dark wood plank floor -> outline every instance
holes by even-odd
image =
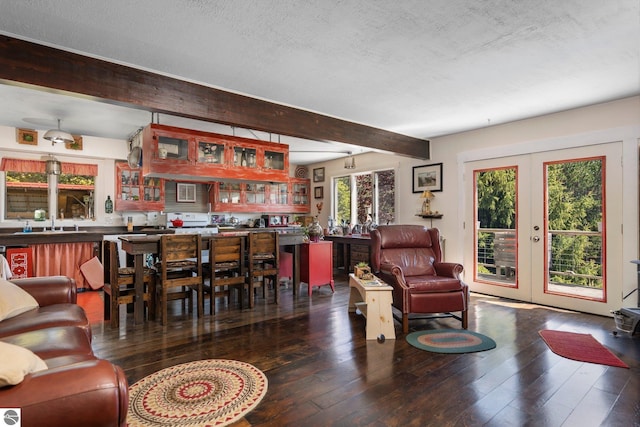
[[[183,313],[179,303],[175,305],[169,324],[164,328],[156,321],[133,327],[131,314],[122,313],[121,329],[114,330],[101,323],[93,324],[93,346],[96,354],[123,367],[131,384],[154,371],[177,364],[206,358],[226,358],[249,362],[266,373],[269,383],[268,393],[260,405],[237,424],[245,426],[527,426],[640,426],[640,338],[621,333],[614,337],[614,319],[549,308],[473,294],[468,329],[491,336],[497,343],[497,348],[485,352],[457,355],[434,354],[414,348],[405,341],[396,323],[397,339],[382,343],[364,340],[364,318],[347,312],[349,293],[346,276],[336,276],[336,292],[332,295],[328,287],[316,288],[309,299],[304,288],[295,302],[291,288],[282,289],[281,303],[277,305],[258,299],[255,309],[242,311],[218,304],[218,314],[198,319]],[[591,334],[629,365],[631,369],[616,368],[568,360],[552,353],[538,335],[539,329],[554,329]],[[413,323],[413,329],[459,328],[459,323],[450,318]]]

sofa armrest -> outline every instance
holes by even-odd
[[[122,369],[105,360],[95,360],[84,361],[27,375],[19,385],[0,388],[0,401],[3,407],[21,407],[23,426],[33,426],[65,427],[74,426],[125,426],[128,407],[128,384]]]
[[[20,287],[33,296],[41,307],[54,304],[65,303],[77,303],[77,289],[75,280],[65,276],[49,276],[47,277],[37,277],[9,280],[13,283]]]
[[[464,269],[462,265],[458,263],[444,262],[434,263],[433,265],[437,276],[447,277],[451,277],[459,279]]]

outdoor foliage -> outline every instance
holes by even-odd
[[[336,200],[336,220],[338,224],[345,222],[351,223],[352,219],[361,224],[367,222],[369,212],[374,222],[384,224],[392,222],[395,217],[395,170],[385,170],[375,172],[335,178]],[[356,211],[353,219],[351,209],[352,203],[352,193],[350,184],[352,177],[355,183]]]
[[[589,232],[598,232],[602,221],[603,199],[602,195],[603,169],[603,159],[592,159],[546,164],[548,228],[550,239],[550,282],[563,283],[581,286],[602,287],[602,240],[600,235],[589,235]],[[516,167],[481,171],[476,172],[478,217],[482,228],[515,229],[516,221]],[[478,242],[479,262],[492,261],[486,258],[481,259],[480,254],[493,254],[493,240],[484,238]]]

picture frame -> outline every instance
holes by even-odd
[[[324,166],[319,168],[314,168],[313,171],[313,182],[324,182],[325,178],[325,170]]]
[[[79,135],[72,135],[74,139],[74,143],[65,143],[65,148],[73,150],[82,150],[83,148],[83,137]]]
[[[323,187],[319,186],[318,187],[314,187],[314,198],[317,199],[322,199],[323,197]]]
[[[38,145],[38,135],[37,131],[33,130],[25,129],[16,129],[16,139],[19,144],[32,145]]]
[[[422,165],[413,167],[413,193],[420,193],[426,190],[433,192],[441,192],[443,189],[443,163],[435,163],[437,164]]]
[[[176,201],[179,202],[196,203],[196,184],[182,183],[176,183]]]

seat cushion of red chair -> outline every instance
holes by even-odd
[[[410,293],[428,293],[445,292],[458,291],[462,290],[462,285],[460,280],[455,278],[438,276],[407,276],[405,280],[410,289]]]

